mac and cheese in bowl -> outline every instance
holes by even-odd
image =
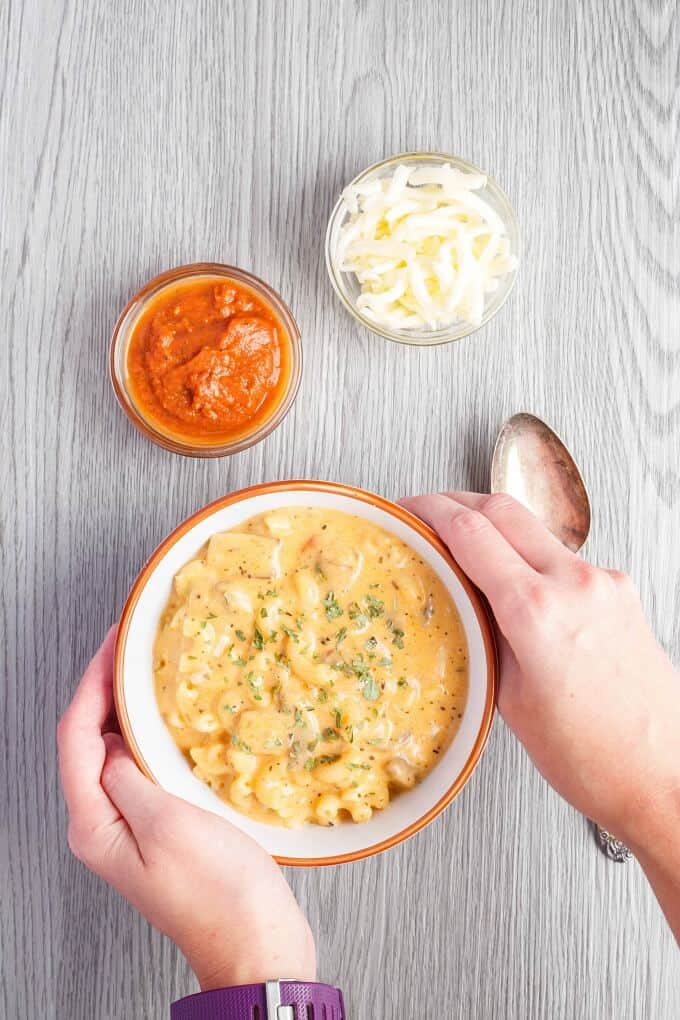
[[[447,748],[462,719],[468,688],[468,656],[465,634],[454,601],[435,571],[404,541],[363,517],[316,506],[291,506],[258,514],[225,532],[213,535],[197,555],[178,572],[155,639],[153,664],[156,695],[164,721],[195,772],[220,797],[256,821],[296,826],[308,821],[327,826],[346,819],[362,823],[387,806],[393,794],[413,787],[429,772]]]
[[[387,849],[412,836],[440,814],[461,791],[477,765],[493,722],[497,669],[495,646],[488,609],[438,537],[407,510],[373,493],[325,480],[274,481],[229,494],[189,516],[154,551],[133,585],[119,624],[114,667],[114,696],[121,731],[141,771],[165,790],[234,824],[284,864],[313,866],[354,861]],[[250,544],[250,553],[230,554],[227,543]],[[437,656],[442,639],[450,654],[448,670]],[[323,543],[301,547],[320,530]],[[373,815],[353,825],[351,806],[357,817]],[[306,539],[296,522],[307,522]]]

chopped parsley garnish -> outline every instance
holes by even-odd
[[[236,733],[232,733],[231,737],[231,741],[232,745],[238,749],[244,752],[252,754],[253,753],[249,745],[239,738]]]
[[[325,703],[328,699],[328,693],[324,688],[318,691],[317,700],[321,703]]]
[[[295,621],[295,625],[298,630],[302,630],[304,627],[304,618],[303,616],[299,616]]]
[[[354,671],[350,665],[343,660],[332,664],[331,665],[331,669],[337,672],[341,672],[345,675],[352,676],[354,673]]]
[[[377,639],[373,636],[366,641],[364,646],[367,651],[374,651],[378,644]]]
[[[371,767],[369,763],[348,762],[345,766],[349,769],[355,770],[359,769],[366,770],[370,770]]]
[[[302,713],[299,708],[296,708],[294,713],[295,725],[301,728],[305,725]]]
[[[252,692],[253,692],[254,700],[259,701],[263,700],[260,691],[260,685],[257,681],[258,679],[255,673],[251,671],[247,674],[245,678]]]
[[[236,637],[241,641],[246,641],[246,636],[242,629],[236,629],[234,633],[235,633]]]
[[[363,696],[370,701],[376,700],[380,695],[380,688],[376,680],[372,675],[368,666],[364,661],[363,656],[360,655],[352,660],[352,668],[359,681]]]
[[[335,740],[339,739],[339,735],[335,729],[328,727],[323,730],[322,736],[324,740]]]
[[[265,597],[269,597],[274,598],[278,596],[278,592],[277,589],[272,588],[265,592]]]
[[[253,639],[253,646],[258,650],[262,650],[264,647],[264,637],[259,627],[255,627]]]
[[[308,742],[307,747],[308,751],[312,752],[312,750],[313,752],[318,744],[318,740],[316,738],[315,740]]]
[[[277,737],[268,739],[265,743],[265,750],[272,750],[277,747],[281,747],[282,743],[281,739]]]
[[[234,705],[224,704],[223,707],[223,711],[225,711],[230,714],[236,713],[237,707],[238,706]]]
[[[208,619],[216,619],[218,615],[212,612],[209,612],[208,615]]]
[[[261,618],[265,618],[268,616],[268,612],[266,608],[262,607],[260,611],[260,616]]]
[[[342,610],[335,596],[335,593],[331,591],[326,596],[322,603],[324,607],[327,620],[330,621],[337,618],[342,615]]]
[[[401,677],[398,681],[398,687],[403,688],[409,687],[410,686],[408,682],[405,678]]]
[[[293,641],[298,642],[299,640],[299,636],[294,630],[284,625],[281,628],[284,634],[293,640]]]
[[[331,764],[335,762],[339,759],[340,755],[323,755],[316,758],[308,758],[304,765],[305,771],[312,771],[319,765]]]
[[[347,627],[341,627],[336,634],[336,647],[344,641],[347,635]]]
[[[365,599],[366,605],[366,610],[368,615],[372,620],[384,614],[384,602],[375,598],[375,597],[369,594]]]
[[[402,649],[404,648],[404,631],[399,628],[393,628],[392,632],[393,638],[392,642],[397,648]]]
[[[336,708],[334,712],[335,724],[338,729],[340,727],[342,718],[342,714],[341,710]]]
[[[355,602],[351,602],[348,608],[348,614],[351,621],[356,621],[359,626],[362,626],[368,622],[368,617],[362,612],[360,606]]]
[[[379,660],[378,665],[382,667],[388,668],[392,666],[392,659],[388,657],[384,657]]]
[[[374,701],[378,699],[381,693],[379,685],[375,679],[371,674],[367,674],[361,684],[363,697],[369,701]]]
[[[276,662],[280,665],[287,667],[290,665],[288,658],[282,653],[275,653],[274,657]]]
[[[352,669],[357,676],[361,678],[369,672],[369,667],[365,662],[362,655],[359,655],[352,659],[351,665]]]
[[[322,580],[326,580],[326,576],[318,561],[315,565],[314,569],[316,573]]]

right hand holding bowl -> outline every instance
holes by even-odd
[[[642,861],[651,844],[662,845],[670,832],[680,833],[680,683],[671,663],[657,643],[645,619],[635,587],[625,574],[588,565],[564,547],[527,509],[506,494],[453,493],[409,498],[402,503],[436,530],[462,568],[487,597],[500,630],[501,680],[498,702],[500,712],[548,782],[576,808],[624,841]]]

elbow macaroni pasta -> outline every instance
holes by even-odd
[[[462,626],[452,599],[434,571],[405,543],[365,519],[320,508],[295,507],[255,516],[232,531],[213,536],[200,554],[178,572],[154,644],[154,675],[158,703],[168,728],[198,777],[240,811],[261,821],[291,826],[311,822],[329,826],[348,818],[360,823],[386,807],[393,793],[413,787],[433,766],[459,726],[467,694],[467,650]]]

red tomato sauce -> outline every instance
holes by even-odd
[[[273,309],[264,299],[242,283],[218,277],[183,280],[162,290],[151,300],[133,328],[127,350],[127,375],[131,394],[141,414],[154,426],[178,438],[204,444],[228,442],[253,432],[273,415],[285,394],[291,374],[292,357],[290,337]]]

